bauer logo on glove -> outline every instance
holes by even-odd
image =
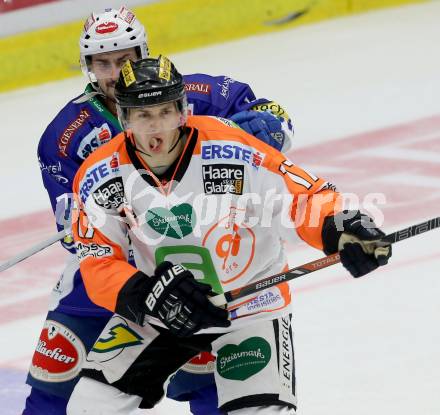
[[[197,281],[191,272],[179,264],[175,265],[165,260],[156,268],[149,290],[145,303],[148,310],[147,313],[157,318],[174,334],[179,337],[188,337],[202,329],[210,327],[230,327],[229,312],[213,305],[209,300],[208,296],[212,294],[211,286]]]

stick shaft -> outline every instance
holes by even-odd
[[[10,268],[14,265],[45,249],[45,248],[64,238],[68,232],[65,231],[67,230],[63,230],[45,240],[40,242],[1,264],[0,267],[0,272],[4,271]]]
[[[237,289],[210,298],[210,301],[219,306],[227,303],[272,287],[284,282],[292,280],[330,266],[340,262],[339,253],[333,254],[291,269],[285,272],[270,276]],[[393,244],[420,234],[440,227],[440,216],[416,225],[413,225],[390,234],[381,239],[384,242]],[[251,297],[248,301],[252,301]]]

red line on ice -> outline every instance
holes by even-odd
[[[13,0],[9,1],[3,0],[0,4],[0,13],[4,13],[9,12],[20,9],[27,8],[43,4],[58,1],[60,0]]]

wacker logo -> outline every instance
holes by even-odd
[[[269,363],[271,356],[271,348],[269,343],[261,337],[252,337],[245,340],[238,345],[230,344],[225,345],[218,351],[217,362],[217,372],[224,378],[234,380],[245,380],[256,374],[265,368]]]
[[[34,379],[46,382],[65,382],[77,376],[81,369],[82,364],[85,357],[85,348],[78,336],[67,327],[53,320],[47,320],[40,335],[37,347],[33,357],[30,369],[30,373]]]
[[[123,184],[121,178],[113,178],[100,187],[94,191],[92,195],[97,205],[98,205],[106,209],[118,208],[123,202],[124,198],[124,189]]]
[[[244,166],[240,165],[226,164],[215,164],[211,165],[202,165],[202,172],[205,194],[224,194],[229,193],[239,195],[243,193]]]

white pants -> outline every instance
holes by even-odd
[[[258,321],[239,330],[222,335],[211,342],[212,352],[216,357],[216,365],[214,373],[217,390],[219,407],[236,415],[252,413],[263,414],[292,414],[296,412],[287,408],[296,406],[294,366],[294,358],[290,317],[285,316],[271,321]],[[164,375],[171,376],[172,372],[153,352],[154,360],[149,360],[149,346],[154,340],[164,351],[164,356],[178,347],[185,351],[186,344],[179,346],[177,339],[167,338],[168,334],[161,334],[153,328],[136,326],[133,330],[137,333],[152,330],[140,337],[149,341],[125,348],[122,353],[112,347],[106,352],[90,352],[86,363],[92,374],[100,370],[108,382],[104,383],[92,380],[93,376],[81,378],[73,392],[68,405],[67,415],[133,415],[143,399],[151,405],[155,405],[162,395],[166,385],[161,383]],[[145,378],[145,383],[133,384],[133,379],[139,382],[129,371],[145,370],[147,363],[151,369],[150,378]],[[155,384],[151,372],[159,376],[160,382]],[[110,385],[119,380],[120,390]],[[145,364],[136,366],[136,359]]]
[[[134,415],[137,411],[142,398],[138,396],[125,394],[116,388],[89,378],[83,377],[75,387],[67,406],[67,415]],[[93,405],[85,407],[83,402],[93,402]]]
[[[294,409],[286,406],[263,406],[259,407],[255,407],[245,408],[233,411],[228,412],[228,415],[295,415],[296,413]]]
[[[89,378],[83,377],[76,386],[67,406],[67,415],[133,415],[143,413],[137,409],[141,401],[140,397],[126,394],[113,387],[94,380]],[[295,415],[294,409],[280,406],[264,406],[260,407],[245,408],[229,412],[228,415]],[[94,407],[84,408],[83,402],[89,402],[94,401]],[[150,412],[156,411],[154,409]]]

